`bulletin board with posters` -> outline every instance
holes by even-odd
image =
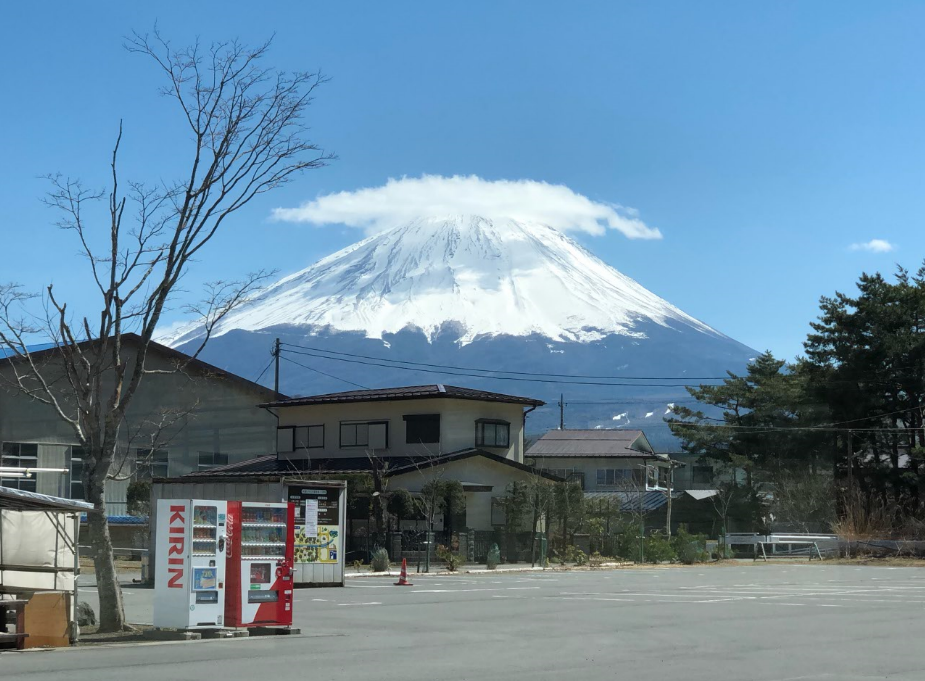
[[[287,500],[295,504],[295,580],[297,584],[343,584],[344,569],[345,487],[343,483],[337,486],[314,483],[290,484],[287,488]]]

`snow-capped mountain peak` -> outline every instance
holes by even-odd
[[[326,327],[342,331],[358,331],[374,339],[410,326],[419,328],[430,339],[449,323],[455,325],[464,344],[483,336],[539,334],[555,341],[590,342],[614,334],[644,337],[637,327],[643,321],[665,326],[678,324],[709,335],[723,336],[652,293],[597,258],[564,234],[543,224],[462,215],[423,218],[367,238],[273,284],[225,319],[214,335],[237,329],[252,331],[280,325]],[[197,329],[187,328],[163,340],[177,346],[199,335]]]

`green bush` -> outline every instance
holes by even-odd
[[[496,569],[500,561],[500,552],[499,548],[497,544],[492,544],[488,553],[487,558],[486,565],[488,569],[492,570]]]
[[[576,546],[572,545],[567,545],[561,557],[561,560],[563,564],[567,562],[575,562],[577,559],[577,554],[579,551]]]
[[[704,562],[709,559],[709,554],[706,549],[706,538],[702,535],[695,535],[688,532],[685,528],[681,527],[677,531],[672,539],[673,548],[679,561],[689,565]]]
[[[390,564],[389,556],[387,550],[384,548],[378,548],[373,554],[370,563],[372,571],[377,572],[385,572],[389,570]]]
[[[664,534],[653,534],[646,538],[644,542],[644,547],[645,561],[651,563],[656,563],[676,561],[678,557],[669,539]]]
[[[575,564],[578,566],[584,566],[587,562],[587,556],[581,549],[576,549],[575,558]]]
[[[355,572],[359,573],[362,569],[364,566],[364,561],[362,560],[353,560],[353,565]]]
[[[436,548],[436,554],[439,559],[443,561],[450,572],[455,572],[463,562],[462,557],[457,553],[455,553],[445,546],[439,544]]]

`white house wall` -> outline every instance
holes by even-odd
[[[491,491],[480,491],[466,492],[466,524],[470,529],[483,530],[492,530],[492,498],[501,498],[507,494],[508,485],[516,481],[529,482],[536,479],[536,475],[478,456],[467,458],[432,467],[422,466],[419,470],[392,476],[388,480],[388,490],[405,489],[413,494],[420,492],[427,483],[433,479],[453,480],[463,483],[476,483],[480,485],[491,486]]]
[[[285,456],[292,459],[365,456],[365,447],[340,448],[340,425],[342,421],[389,421],[389,447],[376,453],[383,456],[396,455],[435,455],[475,447],[475,424],[477,419],[503,420],[510,423],[510,444],[509,448],[483,447],[483,449],[518,462],[523,462],[523,405],[459,399],[443,398],[297,406],[278,408],[280,426],[307,426],[324,425],[324,447],[296,451]],[[440,414],[440,444],[406,444],[404,415]]]

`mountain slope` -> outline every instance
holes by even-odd
[[[251,379],[268,380],[269,351],[275,337],[284,342],[279,389],[290,395],[325,393],[352,389],[442,382],[535,397],[550,403],[530,414],[527,430],[534,434],[559,424],[559,394],[565,394],[567,427],[643,427],[655,447],[675,448],[663,419],[669,403],[690,401],[683,385],[700,383],[700,377],[723,376],[726,370],[741,372],[756,352],[679,310],[599,259],[560,232],[542,225],[459,216],[424,219],[369,237],[271,285],[223,321],[203,353],[202,359]],[[161,340],[181,349],[193,348],[202,331],[191,326]],[[618,376],[627,380],[567,379],[561,375]],[[446,367],[486,368],[500,373],[496,375]],[[631,379],[648,376],[682,378],[639,381]],[[529,376],[504,376],[499,372],[523,372]],[[420,367],[408,362],[443,366]]]
[[[448,218],[426,218],[365,239],[273,284],[248,304],[230,315],[216,332],[216,336],[233,329],[256,330],[278,325],[329,327],[344,331],[359,331],[373,339],[398,331],[411,323],[430,339],[449,322],[463,330],[459,340],[465,344],[480,336],[538,334],[557,341],[592,341],[613,333],[639,336],[635,326],[647,320],[665,327],[670,321],[710,335],[721,335],[662,299],[600,260],[564,234],[542,224],[526,224],[512,220],[494,221],[475,216]],[[196,335],[196,329],[188,329],[167,340],[171,344],[182,344]]]

